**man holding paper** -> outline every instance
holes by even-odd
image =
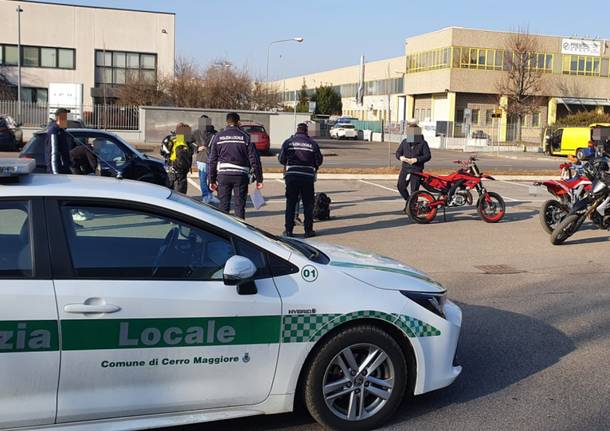
[[[250,140],[250,136],[239,127],[240,116],[236,113],[228,113],[226,117],[226,128],[214,136],[210,144],[210,153],[208,161],[209,167],[209,184],[212,191],[218,190],[218,197],[220,201],[219,207],[224,213],[229,213],[232,194],[234,197],[234,210],[237,217],[245,219],[245,208],[248,191],[249,175],[252,169],[256,182],[256,187],[259,191],[263,186],[263,178],[262,167],[254,145]]]
[[[424,168],[424,164],[431,159],[431,153],[428,144],[424,139],[421,129],[416,120],[409,120],[406,135],[396,152],[396,158],[402,162],[402,165],[398,180],[397,189],[405,201],[405,206],[402,213],[406,213],[408,199],[410,195],[408,189],[409,185],[412,194],[419,189],[420,181],[420,177],[416,175],[411,175],[412,172],[422,172]]]
[[[323,159],[318,143],[308,136],[308,126],[304,123],[299,123],[295,134],[283,143],[279,156],[279,161],[284,167],[284,176],[286,188],[285,236],[292,237],[293,233],[295,214],[295,209],[300,196],[303,201],[305,238],[309,238],[315,236],[313,225],[314,195],[315,196],[314,184],[318,168],[322,165]]]

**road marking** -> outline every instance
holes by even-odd
[[[390,191],[395,193],[399,193],[398,192],[395,188],[390,188],[379,184],[364,180],[359,180],[359,182],[367,184]]]
[[[281,183],[281,184],[285,184],[285,181],[281,179],[275,179],[275,181]]]
[[[502,180],[498,180],[498,181],[503,183],[515,185],[528,188],[532,185],[530,184],[523,184],[511,181]],[[533,183],[533,181],[530,181],[530,183]]]
[[[200,185],[195,181],[191,178],[188,178],[188,183],[195,187],[195,188],[201,192]]]

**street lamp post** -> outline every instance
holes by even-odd
[[[304,39],[303,37],[296,37],[289,39],[285,39],[273,41],[269,43],[267,52],[266,73],[266,89],[267,101],[268,103],[269,81],[269,70],[270,52],[271,46],[274,44],[286,42],[294,42],[301,43],[305,40]]]
[[[17,46],[18,50],[18,60],[17,64],[18,68],[18,79],[17,92],[18,104],[17,111],[20,122],[22,114],[21,99],[21,14],[23,11],[19,4],[16,9],[18,17],[18,42]]]

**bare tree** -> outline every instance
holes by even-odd
[[[163,104],[166,98],[165,94],[162,90],[159,81],[155,79],[154,81],[139,78],[135,79],[128,79],[125,84],[118,88],[118,95],[119,103],[123,105],[136,105],[151,106]]]
[[[253,109],[258,110],[265,110],[276,109],[280,107],[280,95],[277,89],[262,82],[253,80],[247,70],[233,67],[230,62],[223,60],[214,61],[208,68],[202,69],[192,61],[184,58],[176,58],[175,69],[173,76],[162,76],[153,82],[135,79],[127,81],[119,90],[119,99],[122,104],[147,105],[166,105],[195,108]]]
[[[592,95],[587,93],[583,87],[579,79],[575,77],[571,76],[563,76],[562,79],[557,82],[556,86],[557,90],[557,94],[563,95],[567,97],[578,98],[583,98],[592,97]],[[574,113],[571,106],[564,101],[563,104],[570,115]],[[584,109],[578,109],[579,112],[588,110],[584,107],[581,107]]]
[[[195,108],[206,107],[205,92],[202,71],[194,62],[183,57],[176,58],[174,75],[169,77],[163,77],[160,81],[160,87],[166,96],[167,102],[174,106],[188,107]]]
[[[239,69],[229,66],[230,63],[223,61],[216,61],[203,72],[203,83],[206,107],[211,108],[242,109],[251,109],[250,102],[253,83],[251,77],[245,69]]]
[[[496,85],[499,97],[506,96],[509,103],[504,107],[509,115],[517,119],[517,140],[521,142],[523,120],[525,115],[538,111],[540,104],[540,96],[543,86],[544,60],[540,65],[538,53],[539,49],[536,39],[531,36],[527,30],[520,30],[507,37],[504,59],[504,73]]]
[[[264,82],[260,80],[255,80],[252,86],[250,98],[250,108],[256,110],[263,110],[267,111],[272,110],[282,110],[282,98],[278,88],[270,84]]]
[[[16,100],[16,95],[15,86],[9,78],[5,67],[0,66],[0,100]]]

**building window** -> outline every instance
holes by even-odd
[[[26,67],[58,68],[65,69],[75,69],[75,50],[68,48],[42,47],[35,46],[22,46],[21,53],[21,66]],[[8,66],[18,66],[18,50],[16,45],[0,45],[0,64]]]
[[[24,67],[42,67],[52,69],[74,69],[75,57],[76,50],[69,48],[60,48],[33,46],[29,46],[21,45],[21,65]],[[17,52],[17,45],[0,45],[0,64],[7,66],[17,66],[18,61]]]
[[[23,87],[21,93],[22,102],[35,104],[40,105],[46,105],[48,102],[48,90],[45,88]]]
[[[446,47],[414,54],[408,55],[406,60],[407,68],[407,73],[411,73],[429,70],[432,70],[451,67],[451,60],[452,52],[450,47]]]
[[[3,64],[6,65],[17,65],[19,60],[18,59],[18,53],[17,46],[9,46],[5,45],[4,47],[3,45]]]
[[[57,50],[53,48],[41,48],[41,67],[45,67],[50,68],[56,67],[57,63]]]
[[[105,85],[122,85],[131,82],[144,81],[155,82],[157,75],[157,58],[156,54],[115,51],[96,50],[95,55],[95,82],[96,86]]]
[[[471,124],[476,125],[480,124],[479,123],[479,116],[480,110],[478,109],[472,109],[471,112]]]
[[[488,109],[485,112],[485,125],[487,126],[491,126],[493,123],[493,119],[492,115],[494,114],[494,110]]]
[[[533,112],[532,115],[531,126],[534,127],[540,127],[540,113],[538,112]]]
[[[506,70],[512,59],[512,53],[501,49],[482,48],[470,47],[449,47],[413,54],[407,56],[407,73],[411,73],[444,68],[465,68],[491,70]],[[551,73],[553,70],[553,54],[547,53],[527,53],[526,58],[531,68],[544,72]]]
[[[58,68],[65,69],[75,69],[75,51],[70,49],[58,49]]]
[[[463,109],[459,109],[457,110],[456,111],[456,123],[463,123],[464,121],[464,111]]]
[[[570,55],[564,55],[562,61],[562,73],[572,75],[597,76],[601,76],[601,66],[600,57]]]
[[[39,56],[40,48],[34,47],[29,47],[25,46],[27,47],[23,47],[22,62],[22,66],[27,67],[40,67]]]

